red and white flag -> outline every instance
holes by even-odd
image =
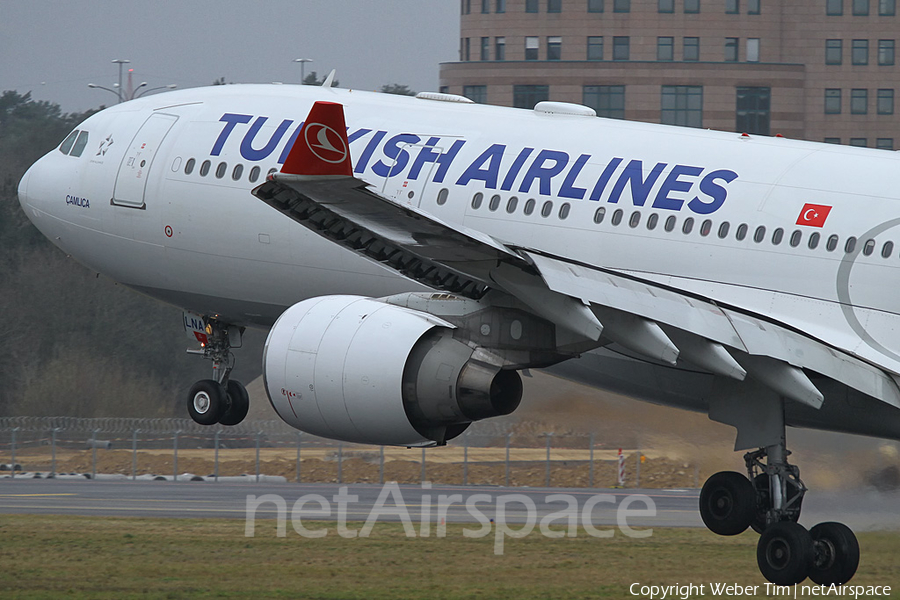
[[[832,206],[812,204],[806,203],[803,207],[796,222],[797,225],[816,227],[823,227],[832,207]]]

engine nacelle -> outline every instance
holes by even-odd
[[[496,357],[453,338],[453,325],[429,314],[357,296],[325,296],[302,301],[283,313],[268,334],[263,360],[265,383],[271,404],[282,419],[294,427],[314,435],[351,442],[406,446],[442,443],[462,433],[472,421],[511,413],[521,401],[522,383],[517,371],[502,370]]]

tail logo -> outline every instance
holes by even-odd
[[[346,160],[348,153],[347,145],[340,133],[331,127],[320,123],[309,123],[304,129],[304,136],[307,146],[313,154],[321,160],[328,163],[337,164],[344,162]]]

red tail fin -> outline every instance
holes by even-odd
[[[343,109],[343,105],[336,103],[319,101],[314,104],[281,170],[282,173],[317,176],[352,176],[352,167]]]

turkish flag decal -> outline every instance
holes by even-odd
[[[796,222],[797,225],[816,227],[823,227],[832,207],[832,206],[812,204],[806,203],[803,207]]]

